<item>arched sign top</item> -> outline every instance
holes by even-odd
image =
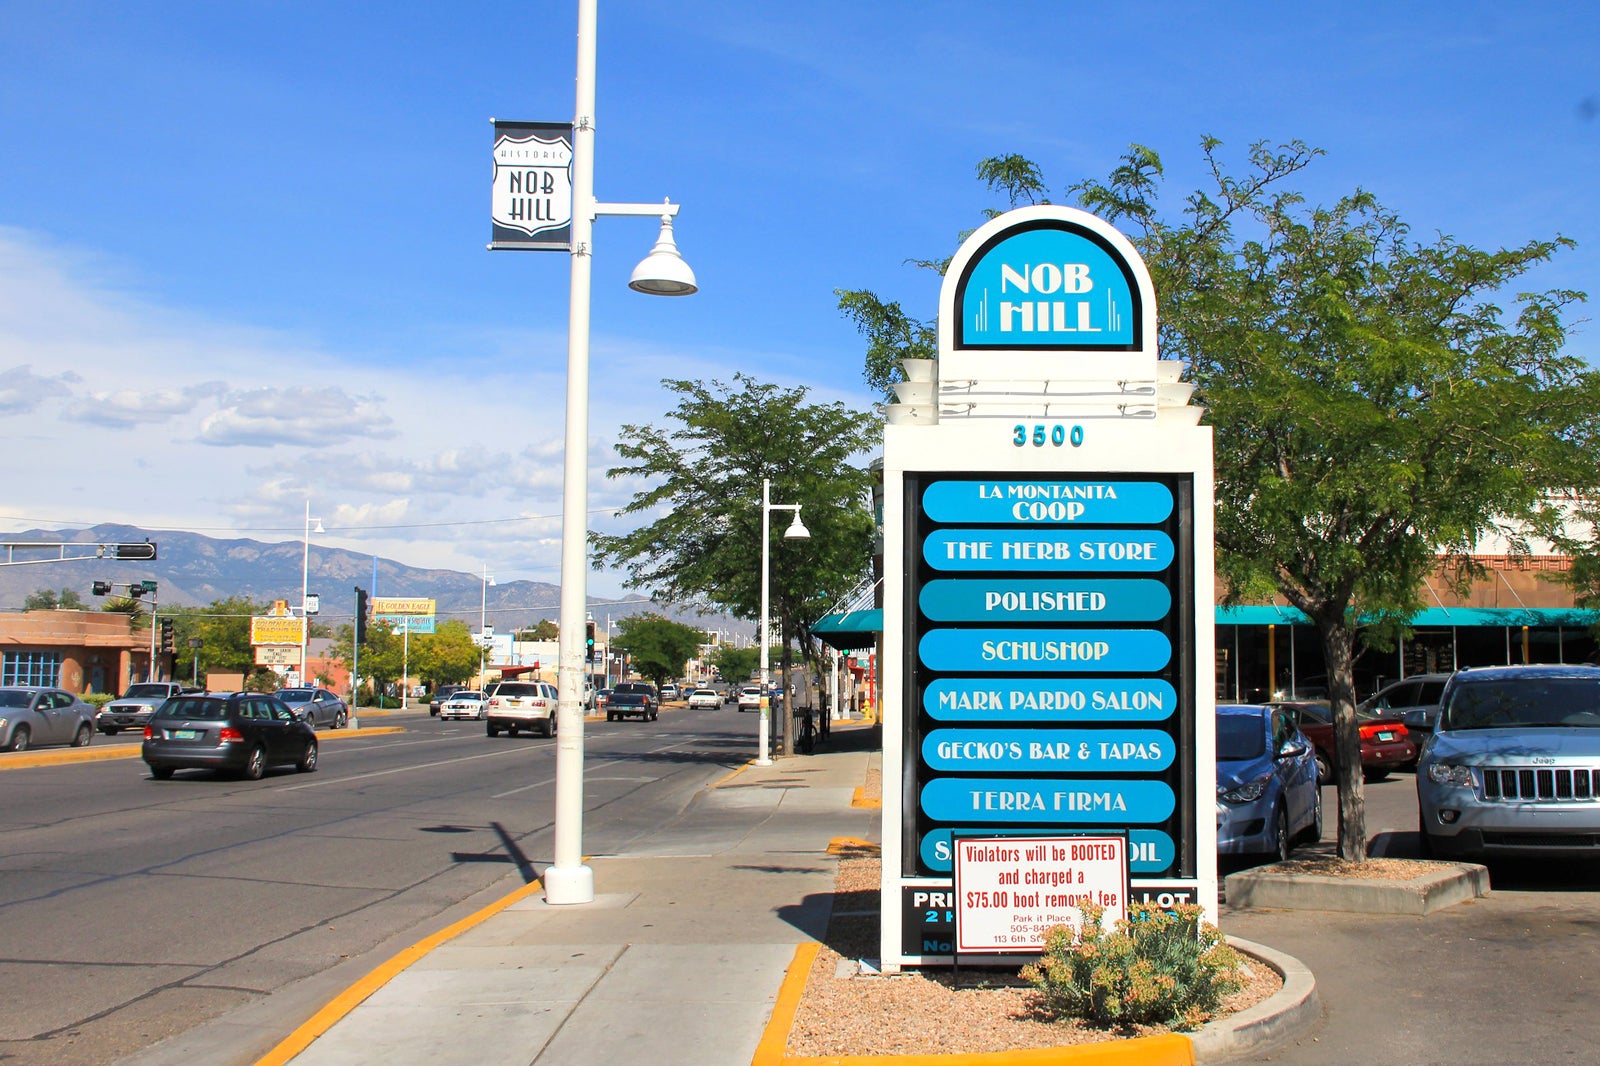
[[[952,260],[942,285],[939,327],[941,378],[1149,379],[1154,374],[1156,314],[1153,287],[1142,259],[1124,235],[1094,215],[1070,207],[1043,205],[1011,211],[994,219],[970,236]]]

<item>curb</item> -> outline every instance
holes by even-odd
[[[89,762],[142,758],[142,747],[130,744],[114,748],[69,748],[62,750],[0,755],[0,771]],[[320,731],[317,735],[319,744],[328,739],[352,738],[406,732],[405,728],[397,726]]]
[[[1231,947],[1275,970],[1283,978],[1283,987],[1262,1003],[1204,1026],[1190,1036],[1197,1063],[1221,1063],[1246,1053],[1274,1045],[1305,1030],[1320,1018],[1321,1008],[1314,977],[1305,965],[1291,956],[1259,944],[1230,936],[1225,938]]]
[[[1383,914],[1423,915],[1488,894],[1491,885],[1487,867],[1469,863],[1437,862],[1435,870],[1405,881],[1343,877],[1281,871],[1269,866],[1234,873],[1226,876],[1226,897],[1229,908],[1254,909],[1315,910]]]

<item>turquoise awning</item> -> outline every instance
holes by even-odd
[[[1486,627],[1553,627],[1586,628],[1595,624],[1600,612],[1573,608],[1502,608],[1432,607],[1418,612],[1408,623],[1413,628]],[[1219,625],[1311,625],[1309,618],[1296,608],[1271,605],[1249,605],[1228,608],[1216,607],[1215,622]]]
[[[883,613],[881,609],[868,609],[827,615],[812,625],[812,633],[824,642],[841,651],[871,647],[875,645],[883,626]]]

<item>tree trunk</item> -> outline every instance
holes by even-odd
[[[1319,618],[1317,622],[1324,649],[1334,730],[1334,768],[1338,791],[1338,856],[1343,859],[1361,861],[1368,857],[1364,810],[1364,779],[1360,754],[1359,733],[1355,716],[1355,689],[1353,675],[1353,635],[1340,612],[1337,618]]]

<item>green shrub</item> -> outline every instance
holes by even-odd
[[[1046,1012],[1111,1025],[1157,1023],[1192,1029],[1210,1018],[1227,995],[1241,987],[1241,956],[1227,945],[1218,929],[1202,920],[1202,908],[1184,905],[1169,910],[1135,903],[1110,932],[1103,928],[1104,908],[1094,903],[1082,903],[1081,934],[1064,925],[1046,932],[1043,956],[1020,973],[1041,995]]]
[[[102,708],[114,698],[112,694],[101,692],[86,693],[80,697],[83,701],[98,710]]]

